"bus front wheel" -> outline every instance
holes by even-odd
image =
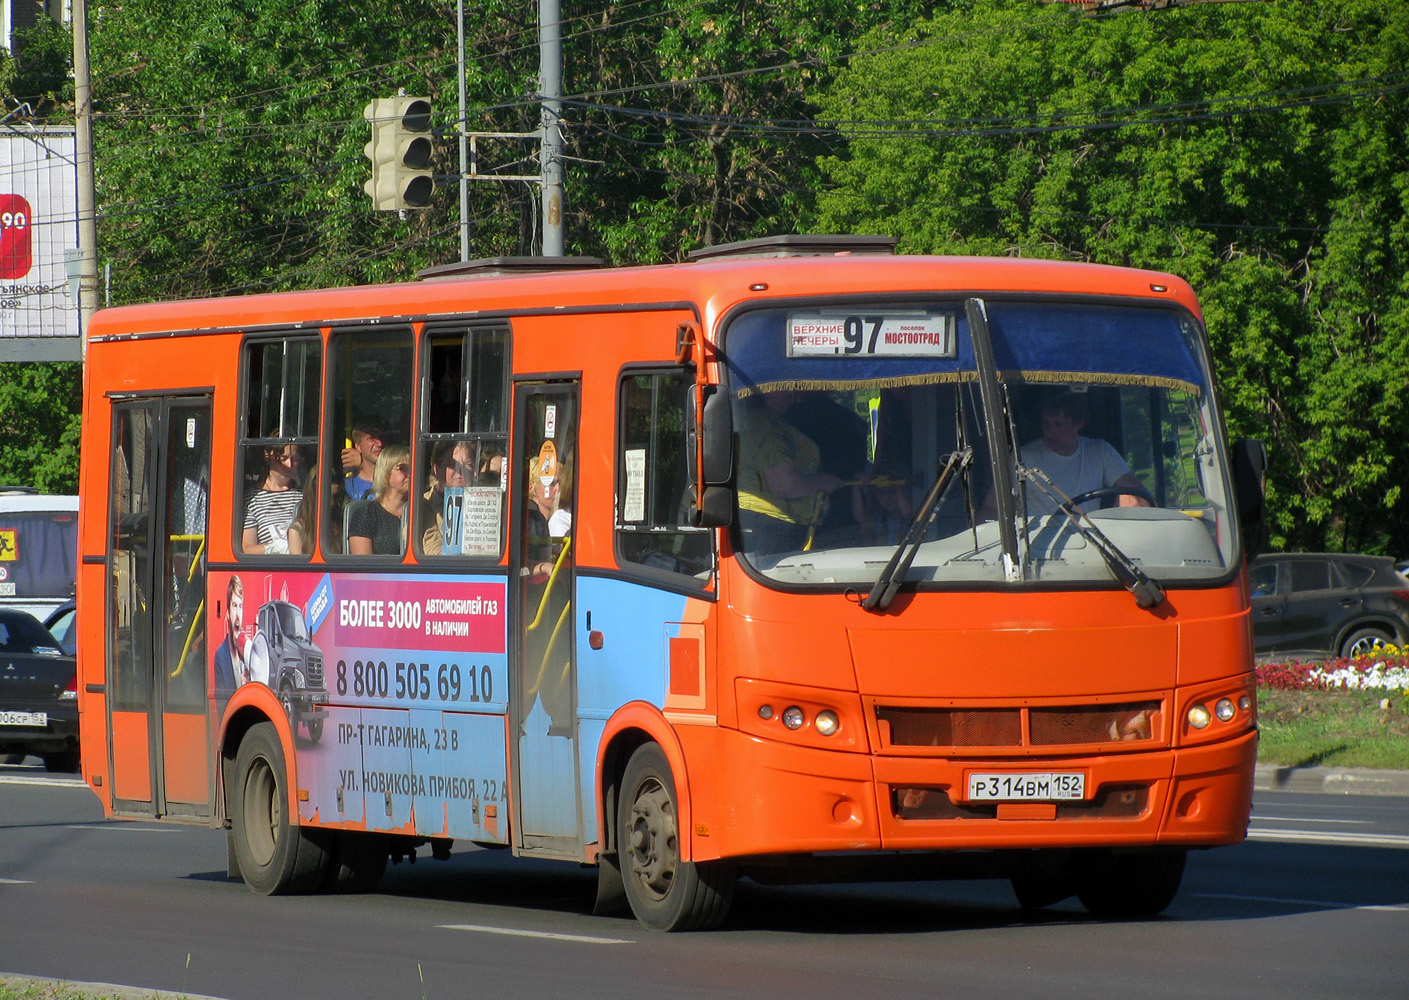
[[[1158,915],[1171,903],[1179,888],[1185,868],[1186,854],[1185,849],[1157,849],[1126,853],[1114,853],[1091,859],[1080,876],[1077,896],[1086,909],[1097,916],[1112,917],[1146,917]]]
[[[253,892],[267,895],[311,892],[320,886],[329,868],[329,855],[321,831],[308,830],[292,822],[288,814],[287,769],[282,744],[272,723],[262,722],[251,727],[241,742],[235,758],[228,808],[234,846],[242,877]]]
[[[635,750],[627,765],[618,802],[618,853],[626,897],[635,916],[645,927],[665,931],[699,930],[718,926],[727,916],[737,878],[729,862],[692,863],[681,859],[676,792],[668,762],[659,745],[648,743]]]

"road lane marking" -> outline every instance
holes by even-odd
[[[65,778],[43,777],[24,775],[0,775],[0,784],[11,784],[32,785],[56,787],[86,787],[85,782],[80,778]]]
[[[438,925],[439,929],[443,929],[511,936],[515,936],[567,942],[608,945],[621,944],[632,944],[637,942],[632,940],[513,929],[481,925],[453,924],[455,925]]]
[[[1373,821],[1345,819],[1318,818],[1284,817],[1258,814],[1256,818],[1260,821],[1289,822],[1335,824],[1356,825],[1372,825]]]
[[[21,884],[32,884],[30,880],[25,880],[6,878],[0,877],[0,884],[10,884],[14,885]]]
[[[1268,830],[1252,828],[1248,830],[1247,839],[1251,840],[1390,847],[1409,848],[1409,835],[1388,834],[1349,833],[1289,830]]]
[[[1312,906],[1324,909],[1340,909],[1399,912],[1409,912],[1409,904],[1357,904],[1341,902],[1234,894],[1208,893],[1193,893],[1192,895],[1205,898],[1305,906]]]

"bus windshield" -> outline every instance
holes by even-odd
[[[864,588],[873,583],[916,520],[916,547],[904,581],[922,586],[1111,584],[1111,549],[1161,584],[1223,579],[1236,563],[1230,480],[1201,328],[1183,309],[1066,301],[982,301],[990,351],[976,351],[964,302],[807,304],[752,310],[734,318],[723,341],[737,428],[737,537],[740,554],[755,571],[782,585]],[[972,452],[928,512],[921,509],[952,455]],[[982,365],[991,365],[991,392],[984,396]]]

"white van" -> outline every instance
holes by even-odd
[[[43,623],[54,610],[74,596],[77,564],[78,497],[73,495],[43,495],[27,488],[0,487],[0,606],[28,611]]]

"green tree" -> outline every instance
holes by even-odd
[[[817,225],[827,231],[889,232],[910,252],[996,253],[1067,258],[1169,270],[1189,278],[1202,297],[1232,433],[1266,438],[1273,454],[1269,488],[1277,545],[1403,552],[1409,544],[1403,492],[1409,412],[1405,405],[1409,178],[1405,62],[1409,7],[1357,0],[1331,5],[1271,2],[1084,17],[1067,8],[1003,0],[918,23],[910,32],[873,34],[861,46],[885,51],[855,59],[818,103],[847,146],[821,163],[830,186],[819,199]]]
[[[82,373],[80,363],[0,364],[0,447],[0,484],[34,487],[45,493],[77,493]]]

